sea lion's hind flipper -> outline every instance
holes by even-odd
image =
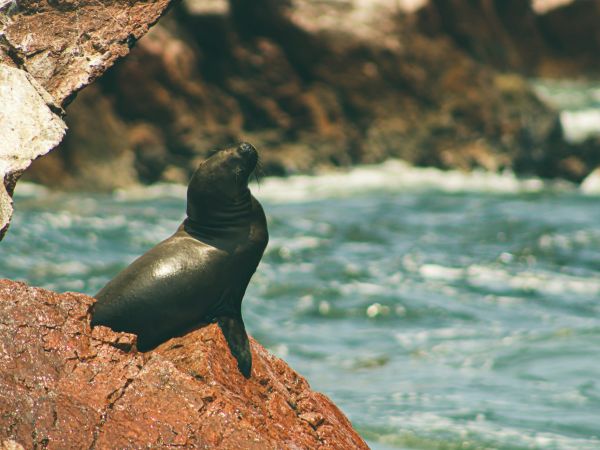
[[[241,317],[235,317],[221,316],[217,318],[217,322],[223,333],[232,354],[237,361],[239,370],[247,378],[251,377],[252,357],[248,338],[243,321]]]

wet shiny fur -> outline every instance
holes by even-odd
[[[138,350],[146,351],[175,336],[182,335],[204,323],[215,321],[219,324],[242,373],[248,378],[251,373],[251,355],[247,336],[241,314],[241,303],[248,284],[261,258],[268,241],[268,233],[264,212],[259,202],[252,196],[248,187],[248,179],[256,165],[258,157],[256,150],[249,144],[243,143],[215,153],[198,167],[189,184],[187,196],[187,217],[174,234],[147,252],[122,271],[96,295],[97,300],[92,313],[92,325],[105,325],[116,331],[125,331],[138,334]]]

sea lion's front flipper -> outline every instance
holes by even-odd
[[[217,322],[223,333],[232,354],[237,361],[240,372],[247,378],[251,377],[252,358],[248,338],[243,321],[241,317],[235,317],[221,316],[217,318]]]

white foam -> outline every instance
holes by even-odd
[[[474,285],[481,286],[497,290],[510,289],[522,291],[538,292],[542,294],[564,294],[589,295],[596,296],[600,295],[600,280],[553,273],[537,272],[521,272],[514,274],[501,268],[478,265],[472,265],[464,269],[431,264],[425,264],[419,267],[419,274],[427,279],[449,281],[453,281],[465,278]],[[569,248],[571,244],[568,238],[564,236],[542,237],[543,244]]]
[[[591,174],[587,176],[580,186],[580,191],[587,195],[600,195],[600,167],[599,169],[594,170]]]
[[[587,82],[579,80],[558,80],[538,79],[532,81],[532,85],[538,95],[542,100],[558,110],[580,110],[600,101],[600,87],[597,82]]]
[[[524,291],[537,292],[548,295],[565,294],[573,294],[597,296],[600,295],[600,280],[593,279],[555,273],[535,272],[522,272],[515,274],[511,274],[506,270],[478,265],[470,265],[466,272],[468,281],[474,285],[501,290],[508,288]]]
[[[292,255],[292,254],[320,247],[326,240],[311,236],[298,236],[288,239],[282,239],[272,238],[269,246],[267,250],[267,253],[276,252],[285,259],[289,259]]]
[[[83,275],[87,274],[90,270],[90,266],[78,261],[66,261],[62,262],[54,262],[49,264],[42,262],[33,265],[30,270],[36,277],[45,278],[49,277]]]
[[[138,186],[125,189],[116,189],[113,195],[116,201],[125,201],[148,200],[162,198],[169,198],[186,199],[187,186],[183,185],[171,183],[157,183],[149,186]]]
[[[565,111],[561,112],[560,117],[566,140],[570,142],[581,142],[590,137],[600,135],[600,109],[594,108],[572,111]]]
[[[423,264],[419,269],[419,273],[425,278],[431,279],[450,280],[458,280],[464,276],[464,270],[460,268],[455,268],[447,267],[439,265],[431,264]]]
[[[575,189],[571,184],[564,182],[548,182],[535,177],[520,178],[510,171],[496,173],[477,170],[466,172],[455,170],[445,171],[435,168],[427,168],[415,167],[401,160],[392,159],[383,163],[374,165],[360,165],[350,169],[331,169],[312,175],[294,175],[287,177],[268,177],[261,180],[259,184],[252,182],[251,189],[254,195],[261,200],[278,203],[292,203],[331,198],[342,198],[369,191],[384,191],[389,192],[425,190],[429,189],[455,193],[461,192],[514,193],[525,193],[538,192],[548,189]],[[185,199],[187,189],[185,185],[165,183],[158,183],[150,186],[139,186],[115,190],[113,197],[116,201],[121,202],[166,198]],[[17,185],[16,196],[23,198],[41,198],[52,192],[45,187],[31,183],[22,182]]]
[[[600,87],[597,82],[587,82],[576,80],[541,80],[532,80],[532,85],[540,98],[554,108],[560,111],[560,118],[566,139],[570,142],[580,142],[589,137],[600,135]]]
[[[366,297],[381,295],[387,293],[387,287],[378,284],[365,282],[353,281],[353,282],[344,284],[340,287],[340,291],[345,295],[359,294],[360,295]]]
[[[410,331],[406,331],[394,333],[394,339],[406,349],[414,350],[414,348],[428,344],[434,341],[443,341],[452,340],[452,347],[455,351],[459,345],[457,341],[463,340],[463,345],[471,345],[478,346],[482,344],[473,339],[481,337],[481,331],[474,328],[467,328],[463,326],[459,327],[448,327],[428,330]],[[499,334],[500,330],[489,329],[484,333],[488,337]]]
[[[270,177],[261,181],[259,185],[254,185],[252,189],[257,198],[273,202],[299,202],[336,197],[346,197],[361,192],[377,190],[394,191],[428,189],[434,189],[447,192],[484,192],[505,193],[538,192],[550,187],[555,187],[557,184],[548,184],[538,178],[518,178],[511,172],[495,173],[477,170],[467,173],[455,170],[445,171],[434,168],[418,168],[400,160],[389,160],[381,164],[357,166],[348,170],[331,170],[314,175],[295,175],[285,178]]]
[[[14,194],[15,198],[41,198],[46,196],[50,193],[49,189],[44,186],[37,184],[29,182],[22,181],[17,183]]]
[[[454,439],[460,438],[466,445],[470,439],[476,438],[473,444],[482,439],[489,443],[486,448],[498,446],[537,448],[550,448],[564,450],[578,449],[583,450],[599,449],[600,440],[593,438],[589,439],[574,437],[569,437],[550,432],[540,432],[503,426],[487,420],[484,415],[479,414],[472,420],[455,420],[430,412],[412,412],[411,414],[392,416],[389,420],[391,426],[395,426],[404,431],[399,434],[378,437],[381,442],[395,443],[402,444],[403,438],[409,437],[410,431],[420,436],[424,429],[429,436],[438,434],[447,436],[449,433]]]

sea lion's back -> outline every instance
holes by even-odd
[[[192,326],[210,312],[204,306],[214,304],[221,294],[214,287],[219,285],[208,280],[214,280],[226,273],[225,266],[227,257],[218,250],[192,238],[178,233],[154,247],[123,270],[101,290],[96,295],[97,302],[94,306],[92,325],[106,325],[116,331],[125,331],[138,334],[138,347],[144,347],[145,336],[162,336],[172,332],[170,324],[176,323],[180,326],[188,322]],[[193,310],[194,314],[190,316],[189,310]]]

